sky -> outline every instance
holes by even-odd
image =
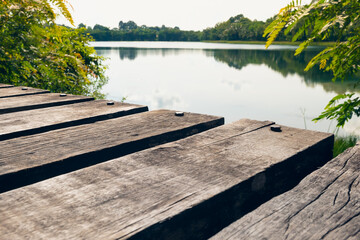
[[[202,30],[208,27],[212,27],[219,22],[225,21],[231,17],[241,14],[253,20],[255,19],[264,21],[278,13],[280,9],[288,4],[291,0],[183,0],[179,1],[169,0],[82,0],[68,0],[73,7],[72,13],[76,26],[81,23],[92,27],[96,24],[98,24],[112,28],[118,27],[119,20],[126,22],[130,20],[135,21],[138,25],[157,26],[179,27],[183,30]],[[69,25],[63,19],[59,19],[58,23]]]

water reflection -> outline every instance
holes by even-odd
[[[109,84],[103,88],[109,99],[119,100],[123,97],[127,97],[127,102],[138,104],[148,105],[150,110],[163,108],[207,114],[224,116],[227,123],[244,118],[250,118],[260,120],[271,120],[281,124],[301,128],[334,132],[335,122],[325,121],[315,124],[311,120],[319,114],[331,98],[336,94],[348,91],[360,91],[359,87],[354,88],[355,79],[350,79],[347,83],[331,82],[332,77],[330,73],[325,73],[315,68],[307,72],[303,71],[307,63],[319,50],[312,49],[297,57],[293,57],[294,49],[284,47],[281,51],[278,47],[269,51],[258,49],[191,49],[161,48],[103,47],[96,49],[99,54],[109,58],[108,65]],[[345,132],[350,133],[356,132],[360,133],[360,121],[354,120],[346,126]]]
[[[129,60],[133,60],[137,57],[138,53],[139,52],[132,50],[134,49],[123,49],[119,51],[119,54],[120,60],[129,59]]]
[[[332,82],[333,75],[329,72],[324,72],[317,67],[316,66],[306,72],[304,70],[307,64],[319,51],[306,51],[299,55],[294,57],[294,51],[280,50],[267,51],[257,50],[213,50],[208,52],[207,56],[213,56],[218,61],[226,64],[230,67],[240,70],[244,67],[250,64],[255,64],[259,65],[264,64],[271,69],[281,74],[282,76],[287,77],[290,75],[296,74],[300,76],[307,86],[312,87],[317,85],[321,85],[325,91],[340,94],[350,91],[360,92],[360,86],[356,86],[356,77],[351,78],[342,83],[341,81]]]
[[[344,82],[338,81],[332,82],[333,75],[329,72],[324,72],[315,67],[306,72],[304,70],[307,64],[319,51],[319,49],[315,49],[303,52],[302,55],[294,56],[294,50],[270,50],[272,51],[258,50],[230,49],[209,49],[205,50],[201,49],[170,49],[166,48],[162,49],[156,48],[113,48],[109,47],[103,48],[96,48],[98,54],[107,57],[111,56],[111,52],[117,52],[119,56],[120,60],[134,60],[139,57],[156,56],[161,56],[163,57],[194,53],[194,52],[201,53],[208,57],[214,58],[218,62],[226,64],[230,67],[240,70],[251,64],[259,65],[263,64],[285,77],[295,74],[299,75],[304,83],[309,87],[322,86],[326,92],[334,92],[338,94],[344,93],[348,91],[355,92],[360,92],[360,86],[356,86],[356,77],[348,79]],[[224,81],[225,83],[233,86],[235,90],[240,88],[240,84],[232,81]]]
[[[96,47],[96,50],[97,54],[102,56],[109,57],[114,52],[118,53],[120,58],[120,60],[134,60],[138,57],[157,56],[167,57],[168,56],[174,56],[182,54],[187,54],[195,52],[203,52],[203,50],[197,49],[175,49],[167,48],[163,49],[155,48],[126,48],[106,47]]]

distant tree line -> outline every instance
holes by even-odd
[[[107,27],[97,24],[93,28],[87,27],[83,24],[79,24],[79,28],[86,28],[88,33],[97,41],[201,41],[201,31],[185,31],[181,30],[177,27],[172,28],[164,26],[160,27],[149,27],[145,25],[139,26],[134,22],[130,21],[126,22],[120,21],[118,27],[111,29]]]
[[[145,25],[138,26],[135,22],[131,21],[126,22],[120,21],[117,28],[110,29],[110,28],[97,24],[92,28],[83,24],[79,24],[78,28],[86,28],[86,31],[97,41],[207,41],[205,40],[214,41],[218,40],[231,41],[264,41],[267,39],[263,37],[263,35],[265,29],[276,17],[270,18],[264,22],[263,21],[251,20],[240,14],[225,21],[217,24],[213,27],[204,29],[203,31],[186,31],[182,30],[178,27],[168,27],[164,26],[158,27],[149,27]],[[291,33],[286,35],[282,33],[278,36],[277,40],[282,41],[290,41],[294,37]],[[307,38],[307,34],[305,33],[297,39],[301,41]],[[331,34],[335,37],[330,37],[326,40],[331,41],[336,41],[336,34]]]

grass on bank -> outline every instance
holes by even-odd
[[[348,148],[355,146],[355,145],[358,140],[359,139],[355,136],[350,136],[352,135],[344,137],[339,136],[335,136],[334,146],[333,151],[333,156],[334,158],[343,152]]]
[[[220,43],[237,44],[254,44],[265,45],[266,41],[233,41],[221,40],[207,41],[208,40],[202,42],[213,43]],[[280,41],[279,41],[275,41],[272,45],[290,45],[297,46],[301,44],[301,42]],[[311,44],[313,46],[330,46],[334,44],[334,42],[316,42]]]

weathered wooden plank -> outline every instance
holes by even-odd
[[[47,93],[51,92],[47,90],[38,89],[29,87],[12,87],[10,88],[0,88],[0,98],[19,97],[17,96],[31,95]]]
[[[360,143],[352,149],[350,149],[304,179],[300,184],[290,191],[279,196],[264,204],[254,211],[245,216],[220,232],[211,239],[220,239],[290,239],[360,239]]]
[[[46,93],[44,94],[21,96],[14,98],[8,98],[0,99],[0,114],[9,113],[28,110],[49,107],[58,106],[82,102],[94,100],[94,98],[90,97],[74,95],[67,94],[66,96],[61,96],[57,93]]]
[[[5,191],[67,172],[88,166],[130,153],[163,143],[175,140],[218,126],[223,124],[224,119],[221,117],[188,113],[181,117],[175,116],[175,111],[163,110],[141,113],[114,119],[47,132],[29,136],[6,140],[0,142],[0,184],[0,192]]]
[[[4,84],[0,83],[0,88],[9,88],[14,86],[12,85]]]
[[[97,100],[93,101],[73,104],[62,106],[25,111],[26,112],[18,112],[0,115],[0,140],[5,140],[21,136],[25,136],[62,128],[84,124],[88,124],[97,121],[119,117],[141,112],[148,111],[148,107],[144,106],[117,102],[110,102],[114,105],[108,105],[106,100]]]
[[[87,239],[205,239],[218,231],[231,222],[275,195],[288,189],[298,183],[299,179],[330,158],[333,138],[330,134],[321,133],[284,127],[281,132],[270,131],[271,122],[261,122],[248,120],[241,121],[216,128],[184,139],[132,154],[15,190],[0,194],[0,234],[7,239],[36,238]]]

